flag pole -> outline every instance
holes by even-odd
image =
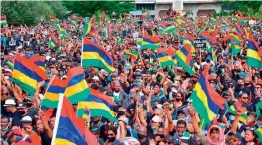
[[[50,81],[46,90],[47,91],[54,80],[56,76],[54,76],[51,81]],[[42,102],[39,107],[41,110],[42,104]],[[48,92],[45,92],[44,97],[45,95],[45,94]],[[44,99],[44,98],[43,97],[43,99]]]
[[[57,111],[55,123],[53,131],[53,135],[51,143],[51,145],[55,145],[55,141],[57,133],[59,123],[61,111],[62,110],[62,106],[64,97],[64,95],[60,93],[58,106]]]
[[[84,36],[82,39],[82,47],[81,52],[82,50],[81,55],[81,62],[80,66],[82,67],[83,54],[83,50],[84,40]]]

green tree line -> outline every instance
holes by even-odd
[[[19,25],[24,24],[29,25],[35,25],[42,20],[49,20],[50,16],[54,16],[60,19],[63,19],[72,14],[77,14],[77,16],[86,17],[90,17],[94,14],[100,17],[103,10],[109,16],[113,16],[111,15],[117,16],[121,13],[130,12],[128,11],[134,10],[135,5],[133,1],[122,1],[124,2],[116,1],[109,0],[107,1],[1,1],[1,14],[6,15],[7,19],[7,23],[10,25]]]

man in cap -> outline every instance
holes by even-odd
[[[11,123],[15,122],[15,125],[18,125],[19,127],[20,123],[21,118],[20,120],[20,114],[18,110],[16,108],[16,104],[14,100],[12,99],[7,99],[6,101],[5,99],[5,104],[3,105],[8,113],[7,116],[10,120]],[[18,120],[16,119],[19,118]]]

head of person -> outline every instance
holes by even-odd
[[[5,131],[9,129],[8,128],[10,127],[10,121],[8,117],[6,116],[1,116],[1,131]]]
[[[158,132],[160,128],[162,119],[160,119],[162,118],[157,115],[156,115],[151,119],[150,124],[151,122],[151,129],[154,131]]]
[[[254,91],[255,95],[261,95],[262,91],[262,85],[260,84],[256,84],[255,87]]]
[[[94,128],[93,128],[90,130],[93,135],[97,138],[99,138],[100,134],[100,128],[98,127]]]
[[[245,85],[244,80],[243,78],[239,78],[237,81],[237,85],[238,89],[241,89],[239,90],[244,89]]]
[[[229,133],[228,136],[227,141],[229,145],[240,145],[241,143],[242,137],[240,133],[236,132],[237,133]]]
[[[147,134],[147,128],[142,126],[140,126],[136,129],[138,138],[140,141],[146,138]]]
[[[101,117],[99,116],[95,116],[97,117],[93,117],[94,124],[95,123],[99,123],[101,121]]]
[[[44,128],[43,123],[41,119],[35,118],[32,123],[33,127],[39,132],[43,132],[44,130]]]
[[[16,110],[16,104],[14,100],[15,99],[7,99],[6,101],[5,99],[5,104],[3,105],[7,111],[7,112],[11,112]]]
[[[250,142],[254,141],[256,136],[255,137],[255,133],[256,129],[255,128],[247,127],[246,126],[245,132],[244,139],[246,142]]]
[[[135,89],[131,89],[129,93],[129,97],[130,99],[134,99],[136,94],[136,93]]]
[[[7,87],[2,85],[1,88],[1,100],[5,100],[8,99],[9,95],[10,95]]]
[[[214,125],[210,127],[207,134],[207,142],[211,144],[222,144],[220,143],[224,142],[224,134],[222,130],[219,126],[215,125]]]
[[[153,87],[154,93],[156,95],[160,92],[161,88],[161,85],[159,83],[155,83]]]
[[[136,67],[137,65],[137,69],[143,69],[143,65],[141,61],[138,61]]]
[[[230,98],[231,94],[229,93],[231,92],[225,91],[222,93],[222,97],[226,99]]]
[[[184,132],[185,130],[186,132],[186,121],[182,120],[178,120],[177,123],[177,127],[176,127],[178,135],[178,136],[182,136]]]
[[[183,100],[183,97],[181,92],[177,92],[174,97],[174,99],[178,102]]]
[[[114,90],[115,92],[119,92],[120,90],[120,86],[121,88],[119,81],[114,81],[114,86],[113,84]]]
[[[113,126],[108,126],[106,133],[107,137],[107,141],[110,142],[114,142],[116,138],[117,132],[117,128],[116,128]]]
[[[49,120],[49,126],[52,130],[53,129],[55,124],[56,116],[51,116]]]
[[[152,75],[150,71],[147,71],[146,74],[146,79],[149,83],[152,79]]]
[[[23,102],[20,103],[19,102],[16,108],[17,108],[17,112],[18,110],[21,116],[22,116],[26,115],[28,111],[27,104]]]
[[[170,135],[168,135],[164,137],[163,142],[165,145],[174,145],[176,143],[174,137]]]
[[[177,120],[185,120],[186,116],[186,114],[184,110],[183,109],[179,109],[177,112]]]
[[[257,126],[258,128],[262,128],[262,113],[257,119]]]
[[[29,125],[31,126],[32,124],[32,118],[29,116],[24,116],[21,120],[21,126],[24,128],[28,127],[26,126]]]
[[[256,121],[256,115],[257,117],[256,112],[249,112],[248,114],[247,121],[247,125],[250,126],[251,126],[255,125]]]
[[[162,142],[164,139],[164,129],[163,128],[159,128],[158,132],[155,134],[155,141],[158,143]]]
[[[241,93],[239,97],[239,101],[243,103],[247,103],[249,98],[247,93],[243,92],[244,93]]]

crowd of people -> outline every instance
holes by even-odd
[[[112,122],[106,118],[99,116],[93,116],[89,126],[90,130],[95,136],[98,142],[105,145],[118,144],[165,145],[256,145],[262,144],[261,135],[262,118],[261,109],[256,105],[262,102],[262,71],[258,68],[250,67],[246,62],[247,48],[247,39],[243,33],[240,45],[241,51],[233,56],[230,52],[230,46],[224,43],[224,37],[232,32],[234,22],[230,20],[228,26],[222,26],[222,17],[214,17],[217,21],[203,26],[203,31],[210,33],[211,28],[220,31],[215,34],[216,42],[212,47],[217,58],[213,60],[212,54],[204,49],[196,49],[192,57],[195,73],[191,77],[180,64],[174,67],[161,67],[158,60],[151,61],[149,55],[149,49],[144,49],[136,43],[139,30],[153,36],[158,35],[162,47],[167,48],[171,46],[178,51],[183,45],[184,33],[188,33],[195,37],[199,35],[200,24],[200,17],[194,19],[189,16],[179,16],[168,15],[157,19],[146,20],[142,17],[138,23],[134,23],[137,19],[129,15],[124,16],[118,19],[113,19],[109,21],[112,32],[107,38],[103,32],[103,22],[92,20],[96,26],[97,34],[84,36],[88,39],[94,41],[109,53],[113,61],[113,65],[116,69],[115,73],[110,73],[101,68],[85,67],[85,76],[90,88],[97,90],[109,96],[116,97],[118,106],[113,109],[118,122]],[[69,20],[65,21],[67,37],[61,40],[59,45],[50,50],[50,32],[58,32],[54,24],[47,22],[42,22],[35,26],[5,26],[1,28],[1,50],[4,55],[1,66],[2,73],[1,78],[1,145],[8,145],[15,144],[29,135],[37,133],[41,139],[42,145],[50,145],[56,117],[55,111],[47,115],[45,111],[39,107],[39,103],[42,99],[48,85],[48,81],[38,83],[37,89],[34,97],[29,96],[20,87],[9,80],[12,76],[12,69],[6,62],[13,59],[17,54],[28,59],[35,55],[45,56],[45,72],[51,78],[55,75],[61,79],[66,78],[67,70],[81,64],[82,39],[80,37],[83,32],[83,21],[79,21],[74,25]],[[196,110],[197,106],[193,104],[194,99],[190,97],[202,72],[206,67],[210,67],[208,84],[222,97],[227,101],[209,124],[205,128],[201,124],[201,117]],[[183,23],[179,25],[175,35],[171,33],[160,33],[159,22],[175,21],[177,19],[197,25],[193,27],[188,27]],[[248,27],[260,50],[262,45],[261,28],[247,23],[240,25],[243,32]],[[130,55],[126,55],[126,50],[133,50],[138,52],[138,57],[131,60]],[[236,103],[241,105],[233,112],[228,110]],[[247,115],[246,122],[241,122],[242,114]],[[223,16],[224,19],[236,18],[232,16]],[[132,25],[134,32],[130,31]]]

